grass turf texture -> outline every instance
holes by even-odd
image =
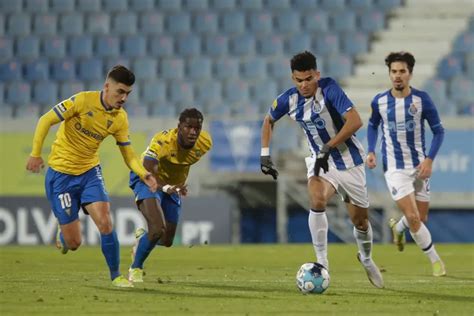
[[[302,263],[312,261],[314,257],[312,245],[285,245],[205,246],[162,248],[156,248],[145,265],[145,283],[135,285],[134,289],[120,289],[112,287],[100,248],[92,247],[82,247],[77,251],[62,255],[52,246],[22,247],[0,247],[0,315],[41,314],[45,315],[108,314],[138,314],[146,312],[164,315],[182,314],[221,315],[237,314],[252,315],[272,314],[289,315],[313,314],[322,315],[474,315],[474,245],[443,244],[436,247],[447,265],[448,277],[432,278],[430,262],[415,245],[409,243],[404,252],[399,253],[393,245],[375,245],[374,257],[385,277],[385,289],[379,290],[371,285],[356,258],[356,245],[330,244],[329,250],[331,282],[328,290],[322,295],[303,295],[297,289],[295,283],[296,272]],[[125,273],[130,263],[130,248],[122,248],[121,272]]]

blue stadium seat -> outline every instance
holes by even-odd
[[[186,70],[187,75],[186,77],[190,79],[199,81],[200,80],[212,79],[212,62],[210,58],[206,57],[193,57],[188,60]]]
[[[281,34],[295,34],[300,32],[301,27],[300,22],[301,18],[299,12],[293,10],[291,11],[283,11],[276,15],[276,30]],[[272,2],[274,1],[269,1]]]
[[[214,34],[217,32],[218,26],[218,20],[217,15],[213,12],[200,12],[193,15],[193,31],[198,33],[201,34]]]
[[[137,58],[142,57],[146,55],[147,50],[146,43],[147,45],[146,39],[144,36],[136,35],[132,35],[125,37],[122,42],[122,54],[127,58]]]
[[[278,86],[276,82],[272,80],[266,80],[264,81],[260,81],[252,85],[251,90],[251,100],[256,103],[255,105],[265,106],[267,109],[271,105],[273,101],[278,95]]]
[[[79,36],[69,37],[68,44],[68,56],[75,58],[87,58],[93,56],[93,38],[89,35],[81,35]]]
[[[2,0],[0,2],[0,12],[4,13],[5,14],[18,13],[22,11],[22,7],[23,5],[22,1]]]
[[[341,11],[343,12],[338,12],[333,15],[332,16],[331,30],[340,33],[353,31],[356,27],[356,16],[355,12],[351,11]]]
[[[223,87],[224,103],[237,103],[242,104],[249,101],[249,94],[248,83],[245,81],[237,79],[238,80],[229,80],[225,82]]]
[[[240,56],[252,55],[255,54],[256,50],[256,42],[255,38],[253,34],[247,33],[243,33],[232,38],[230,44],[230,50],[233,55]]]
[[[290,8],[290,1],[288,0],[267,0],[265,4],[265,7],[270,10],[272,11],[276,11],[285,10]]]
[[[66,54],[66,43],[64,38],[62,37],[54,37],[50,38],[43,38],[42,41],[42,54],[43,56],[51,59],[55,59],[64,58]]]
[[[3,63],[0,63],[0,82],[13,81],[20,80],[22,77],[22,64],[18,61],[14,60],[10,60]]]
[[[260,57],[254,57],[252,58],[246,59],[242,61],[241,66],[241,77],[247,79],[262,79],[266,77],[266,63],[264,58]]]
[[[267,34],[273,32],[273,30],[272,15],[268,12],[262,11],[264,12],[254,12],[250,13],[249,18],[249,23],[248,27],[250,31],[250,33],[257,34]]]
[[[164,29],[164,22],[163,17],[160,13],[154,12],[145,12],[139,15],[139,25],[138,29],[140,34],[159,34],[163,33]]]
[[[155,2],[154,0],[130,0],[129,4],[130,8],[133,12],[149,12],[154,10],[154,6]]]
[[[220,106],[226,107],[222,102],[222,86],[221,82],[214,80],[208,81],[202,81],[197,83],[195,87],[195,91],[196,101],[197,105],[205,108],[205,109],[213,106],[217,104],[222,105]],[[213,112],[209,114],[214,114]]]
[[[452,48],[453,53],[461,53],[461,54],[474,52],[474,32],[470,32],[466,31],[458,35],[455,39],[453,45],[453,50]]]
[[[225,55],[228,53],[228,48],[227,37],[226,37],[222,35],[210,35],[212,36],[207,36],[205,39],[205,53],[208,55],[213,57]]]
[[[232,58],[224,57],[226,58],[221,58],[214,61],[214,77],[219,80],[223,80],[237,78],[239,77],[239,60],[236,58]]]
[[[385,15],[381,11],[373,10],[363,12],[359,13],[358,18],[358,25],[359,29],[369,34],[375,32],[385,29]]]
[[[183,7],[188,11],[204,11],[208,10],[208,0],[184,0]]]
[[[438,74],[441,79],[449,80],[454,77],[461,74],[462,72],[462,64],[459,59],[459,58],[453,55],[451,55],[444,57],[439,63],[437,69]]]
[[[311,36],[307,33],[302,33],[297,36],[293,36],[289,37],[287,41],[285,50],[287,54],[293,55],[300,52],[311,49]]]
[[[77,11],[86,13],[95,12],[100,12],[102,8],[101,7],[101,1],[93,0],[76,0],[76,7]]]
[[[13,58],[13,41],[11,38],[7,37],[0,37],[0,62],[5,62]]]
[[[81,35],[84,31],[84,22],[83,15],[81,14],[61,14],[59,20],[59,30],[60,34],[67,36]]]
[[[474,80],[474,53],[470,53],[465,55],[465,73],[467,78],[471,80]]]
[[[194,99],[194,94],[193,87],[192,83],[186,82],[179,82],[171,84],[169,88],[170,90],[170,101],[180,107],[188,107],[193,105]]]
[[[36,14],[39,13],[44,13],[48,12],[48,8],[49,4],[48,5],[48,0],[23,0],[25,1],[24,6],[25,12]]]
[[[10,105],[17,106],[30,104],[31,100],[31,87],[27,82],[17,81],[11,83],[6,86],[5,102]]]
[[[156,104],[165,103],[167,99],[166,88],[166,84],[164,81],[154,80],[148,80],[141,84],[141,97],[143,102],[148,105],[151,104],[155,105]]]
[[[35,83],[33,87],[33,102],[42,106],[47,106],[45,105],[51,106],[55,105],[58,101],[58,87],[56,83],[51,81],[41,81]]]
[[[245,16],[243,12],[241,11],[237,11],[233,12],[226,12],[222,14],[221,19],[221,31],[226,34],[230,35],[235,34],[240,34],[244,32],[245,30]]]
[[[283,41],[282,37],[276,34],[271,35],[267,36],[261,38],[257,43],[258,51],[259,54],[265,56],[272,56],[276,54],[282,54],[283,52]]]
[[[119,56],[119,57],[110,58],[104,59],[105,65],[105,70],[106,72],[116,65],[122,65],[128,68],[131,68],[131,64],[130,59]]]
[[[102,35],[97,37],[96,36],[95,47],[95,53],[97,57],[108,58],[112,57],[113,58],[118,58],[120,54],[120,42],[118,36],[108,35]]]
[[[243,9],[244,10],[254,11],[261,10],[263,7],[263,3],[262,5],[263,0],[240,0],[239,4],[239,8]]]
[[[128,1],[126,0],[102,0],[102,7],[103,11],[112,13],[123,12],[127,11],[128,9]]]
[[[159,12],[177,12],[182,10],[181,4],[181,0],[157,0],[156,8],[157,8]]]
[[[132,71],[133,71],[135,75],[137,80],[152,80],[156,78],[157,76],[157,61],[155,58],[147,57],[143,57],[145,58],[140,58],[133,61],[132,64]]]
[[[290,63],[289,59],[284,57],[278,57],[272,59],[268,61],[268,72],[271,78],[275,79],[284,79],[291,78],[291,74]]]
[[[449,104],[447,102],[448,98],[447,97],[447,86],[446,81],[439,79],[430,79],[425,82],[423,87],[423,91],[427,92],[440,112],[446,113],[448,107],[454,108]]]
[[[34,16],[33,25],[33,33],[38,36],[54,36],[57,32],[57,16],[54,14],[40,14]]]
[[[27,118],[32,119],[36,119],[40,116],[41,112],[41,108],[39,105],[32,103],[28,104],[15,106],[13,109],[13,117],[17,119]]]
[[[375,0],[375,4],[374,2],[375,7],[381,9],[385,12],[386,12],[395,8],[398,7],[402,6],[402,0]]]
[[[27,59],[33,59],[38,58],[39,55],[40,45],[38,37],[32,36],[28,36],[26,37],[22,37],[18,38],[16,42],[15,55],[17,58],[29,60]]]
[[[336,54],[340,52],[339,43],[339,39],[337,33],[333,32],[335,33],[328,33],[317,36],[315,45],[316,47],[316,52],[318,52],[318,55],[325,55]]]
[[[191,33],[179,37],[177,40],[177,51],[180,57],[190,57],[198,55],[202,54],[201,53],[201,44],[200,37]]]
[[[177,117],[178,113],[177,109],[175,105],[168,102],[160,102],[162,103],[154,104],[150,105],[150,114],[152,117],[167,118],[173,118],[175,119]]]
[[[102,90],[104,85],[104,81],[89,81],[85,83],[85,91],[97,91]],[[127,101],[127,105],[129,103],[128,99]],[[132,93],[131,96],[133,93],[132,91]]]
[[[76,66],[73,60],[69,59],[63,59],[61,60],[56,60],[51,62],[51,78],[52,80],[63,81],[72,81],[76,79]]]
[[[221,11],[225,11],[226,10],[231,11],[236,9],[236,0],[210,0],[212,4],[210,7],[211,7],[215,10]]]
[[[181,12],[179,13],[173,13],[169,15],[166,16],[166,28],[169,33],[174,34],[178,34],[189,33],[191,30],[191,18],[189,13],[185,12]]]
[[[62,82],[59,87],[59,97],[57,103],[63,100],[67,99],[76,94],[79,92],[84,91],[85,89],[84,83],[79,81],[68,81],[66,82]]]
[[[474,15],[470,15],[472,16],[469,18],[468,26],[467,30],[471,32],[471,33],[474,32]]]
[[[136,14],[132,12],[126,12],[122,13],[119,13],[114,16],[112,22],[112,34],[120,35],[122,36],[129,35],[133,35],[137,33],[137,29],[138,21]]]
[[[43,58],[39,59],[35,59],[30,61],[23,64],[24,75],[24,79],[31,82],[32,81],[40,81],[49,79],[49,63],[47,59]]]
[[[175,55],[174,52],[174,46],[172,37],[165,35],[158,35],[160,36],[155,36],[150,39],[150,49],[149,54],[154,57],[172,57]]]
[[[30,34],[31,30],[31,16],[27,14],[21,13],[15,13],[11,15],[10,15],[7,20],[7,34],[10,36],[25,36]]]
[[[308,31],[309,32],[317,32],[324,33],[328,31],[329,29],[329,16],[327,12],[323,10],[316,10],[318,11],[308,13],[303,16],[303,29]]]
[[[3,37],[5,34],[5,16],[1,14],[0,15],[0,37]]]
[[[183,79],[185,71],[184,62],[182,59],[178,58],[163,58],[165,59],[161,59],[160,63],[159,72],[159,77],[164,79],[173,80]]]
[[[90,57],[92,58],[83,59],[77,62],[78,63],[77,68],[77,79],[85,81],[97,81],[102,80],[104,75],[103,71],[104,67],[103,64],[102,59],[98,58]]]
[[[347,4],[350,9],[357,12],[361,12],[366,11],[372,8],[373,5],[372,0],[347,0]]]
[[[326,66],[325,69],[328,76],[340,80],[351,75],[352,71],[352,60],[349,56],[336,54],[327,56],[325,63]]]
[[[91,14],[87,14],[86,19],[86,32],[92,34],[109,34],[110,32],[110,15],[105,13],[93,13]]]
[[[346,8],[345,5],[345,0],[321,0],[320,3],[321,8],[325,10],[331,11],[333,12],[342,11]]]
[[[455,76],[449,83],[449,97],[456,102],[463,104],[470,102],[474,102],[474,81],[462,76]]]
[[[50,9],[48,9],[52,12],[61,14],[66,13],[70,13],[74,12],[75,8],[75,0],[50,0]]]
[[[350,32],[342,35],[342,51],[346,54],[353,56],[364,53],[368,52],[369,46],[369,40],[367,34],[362,32]]]

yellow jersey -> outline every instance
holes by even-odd
[[[183,149],[178,144],[178,128],[174,129],[166,130],[155,134],[146,150],[142,155],[142,159],[153,159],[158,161],[158,170],[155,176],[170,185],[179,185],[185,183],[189,173],[190,166],[194,164],[212,148],[212,140],[210,134],[205,131],[201,132],[194,146],[190,149]]]
[[[129,136],[129,126],[127,114],[123,108],[107,110],[102,100],[102,91],[85,91],[77,94],[53,107],[50,111],[53,111],[59,118],[62,121],[56,135],[56,138],[52,146],[48,161],[49,166],[55,170],[64,173],[74,175],[79,175],[89,170],[100,163],[98,153],[99,144],[109,135],[113,135],[119,146],[125,146],[130,145]]]

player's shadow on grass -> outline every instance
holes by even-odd
[[[185,286],[197,287],[202,288],[219,289],[225,291],[237,291],[254,292],[277,293],[289,293],[285,288],[277,289],[268,288],[252,286],[253,287],[245,286],[233,285],[221,284],[211,283],[191,282],[186,282]]]
[[[434,293],[420,292],[413,291],[402,289],[404,290],[400,290],[389,288],[385,288],[384,291],[394,292],[400,294],[400,296],[404,296],[411,295],[415,299],[437,300],[441,301],[464,302],[472,302],[472,296],[457,295],[441,294]]]
[[[447,275],[442,278],[450,279],[466,281],[474,281],[474,277],[462,277],[450,275]]]

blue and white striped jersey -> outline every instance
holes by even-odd
[[[334,137],[344,125],[344,114],[354,107],[352,103],[337,83],[331,78],[321,78],[318,82],[318,88],[314,97],[306,98],[299,93],[295,86],[277,97],[274,101],[269,113],[275,122],[287,113],[291,118],[300,124],[306,135],[310,149],[313,155],[319,152],[320,147]],[[339,170],[344,170],[358,165],[363,164],[364,150],[361,144],[354,135],[335,149],[331,151],[330,162]]]
[[[443,134],[444,130],[437,111],[431,99],[427,93],[413,88],[411,88],[411,94],[404,98],[397,98],[393,97],[390,90],[376,95],[371,104],[372,112],[369,122],[368,134],[371,129],[376,132],[380,123],[382,132],[382,154],[384,171],[389,170],[414,168],[420,164],[426,157],[424,120],[427,120],[430,127],[434,134]],[[369,152],[373,152],[375,148],[376,138],[368,135],[369,141]],[[432,160],[436,154],[437,150],[432,150],[431,156]],[[439,148],[440,144],[435,145]]]

